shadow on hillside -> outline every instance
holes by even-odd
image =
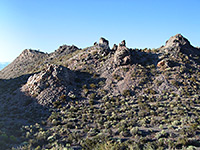
[[[6,80],[0,80],[0,130],[4,132],[8,135],[13,135],[17,137],[21,136],[20,128],[23,126],[29,125],[33,125],[36,123],[40,123],[48,118],[51,113],[49,111],[49,107],[40,105],[34,97],[31,97],[25,93],[23,93],[20,89],[21,86],[27,82],[27,79],[32,75],[30,74],[28,75],[24,75],[20,77],[12,79]],[[87,99],[87,94],[85,98],[81,97],[83,96],[80,94],[82,91],[84,86],[89,90],[88,94],[95,93],[95,88],[97,88],[99,82],[101,81],[105,81],[105,79],[99,78],[97,74],[95,76],[91,74],[86,72],[77,71],[73,71],[69,70],[74,74],[75,81],[70,84],[67,93],[71,91],[72,91],[77,95],[76,99],[71,99],[67,96],[67,101],[71,103],[75,103],[76,102],[74,101]],[[97,87],[92,87],[90,86],[94,84]]]
[[[158,55],[158,54],[153,53],[149,52],[145,52],[140,50],[136,50],[134,48],[131,52],[133,53],[131,53],[132,57],[132,64],[139,64],[143,66],[152,65],[154,64],[156,66],[159,60]]]
[[[75,82],[73,87],[75,88],[71,89],[78,97],[77,96],[76,100],[84,100],[89,98],[89,99],[93,99],[96,100],[100,98],[99,96],[95,94],[95,93],[97,93],[96,90],[105,84],[105,78],[100,78],[98,74],[92,74],[86,71],[86,70],[83,70],[79,71],[72,71],[75,75]],[[93,95],[94,97],[92,98],[91,97],[92,93]],[[75,102],[73,99],[71,102]],[[96,102],[97,104],[97,101]]]
[[[9,136],[14,135],[15,137],[19,137],[21,136],[21,132],[20,130],[22,126],[29,125],[37,123],[41,123],[42,120],[46,118],[50,115],[48,108],[38,104],[36,100],[22,92],[21,93],[20,87],[24,84],[25,84],[28,78],[31,74],[27,75],[24,75],[17,78],[11,79],[1,79],[0,82],[0,131],[4,133]]]

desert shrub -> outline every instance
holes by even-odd
[[[96,93],[91,93],[89,96],[90,99],[93,100],[96,98]]]
[[[126,97],[127,96],[131,96],[131,94],[130,90],[124,90],[122,93],[122,95]]]
[[[90,86],[92,89],[96,88],[96,85],[93,83],[91,83]]]
[[[137,134],[139,134],[139,128],[137,127],[133,127],[130,131],[130,132],[133,136]]]
[[[122,79],[119,75],[115,74],[114,73],[113,78],[116,79],[118,81]]]
[[[66,102],[66,94],[65,96],[64,94],[60,96],[59,99],[64,102],[65,100]]]
[[[89,102],[90,105],[94,105],[95,101],[94,103],[94,99],[90,99]]]

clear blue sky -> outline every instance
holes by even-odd
[[[182,34],[191,41],[194,46],[200,46],[200,0],[140,0],[102,0],[100,1],[94,0],[16,0],[0,0],[0,62],[11,61],[15,59],[25,48],[39,49],[45,52],[52,52],[61,45],[66,44],[71,45],[73,44],[81,48],[83,48],[91,45],[102,36],[109,39],[111,48],[114,43],[118,44],[121,40],[126,39],[128,47],[136,48],[157,48],[165,44],[165,41],[170,37],[178,33]]]

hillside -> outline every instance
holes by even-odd
[[[147,49],[127,48],[125,40],[111,48],[109,46],[109,41],[101,37],[98,44],[96,41],[93,46],[81,49],[73,45],[71,46],[63,45],[53,52],[49,54],[29,49],[24,51],[11,63],[0,72],[0,146],[4,149],[40,149],[60,149],[64,148],[79,149],[117,149],[165,149],[200,148],[200,91],[199,87],[200,83],[200,49],[191,45],[189,41],[179,33],[166,41],[165,45],[157,49]]]

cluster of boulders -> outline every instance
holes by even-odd
[[[103,48],[104,49],[102,49],[98,52],[104,55],[103,56],[108,54],[111,51],[114,53],[114,63],[117,65],[125,65],[131,63],[131,53],[130,48],[129,50],[126,46],[126,41],[124,40],[120,42],[118,46],[115,44],[114,44],[112,49],[110,50],[109,45],[109,41],[102,37],[99,40],[99,45],[96,41],[94,44],[94,46],[99,46]]]
[[[107,55],[108,55],[109,51],[110,53],[109,41],[102,37],[99,39],[99,43],[95,42],[94,45],[95,46],[96,46],[100,48],[98,52],[98,54],[102,57],[103,57]]]
[[[130,48],[129,50],[126,46],[126,43],[124,39],[118,46],[114,45],[113,48],[114,51],[115,49],[114,58],[114,63],[117,65],[125,65],[131,63],[131,53]]]
[[[165,48],[176,47],[183,47],[184,46],[191,47],[191,45],[189,41],[180,34],[175,34],[177,35],[173,36],[168,40],[166,42]]]
[[[162,46],[160,49],[161,53],[162,51],[164,55],[172,56],[170,57],[177,59],[179,59],[183,53],[187,55],[187,58],[200,55],[200,49],[193,47],[187,39],[180,34],[175,34],[177,35],[173,36],[168,40],[166,42],[165,46]],[[163,59],[162,59],[157,63],[157,67],[161,69],[164,69],[172,65],[172,64],[169,59],[170,58],[163,57]]]

